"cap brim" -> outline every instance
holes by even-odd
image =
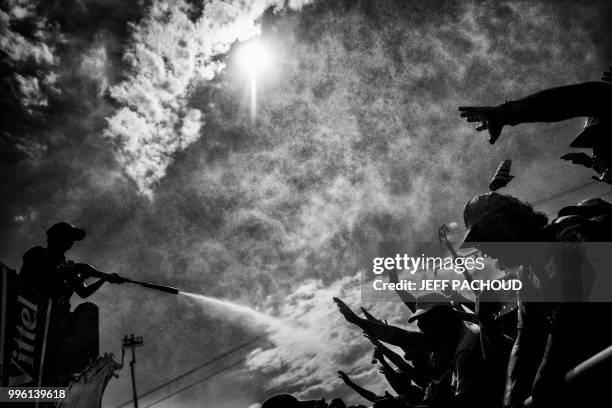
[[[75,228],[72,232],[71,235],[71,239],[74,241],[79,241],[84,239],[86,235],[86,233],[84,229]]]

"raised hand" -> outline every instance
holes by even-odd
[[[340,299],[336,297],[332,298],[337,305],[340,311],[348,322],[354,323],[358,322],[360,318]]]
[[[388,324],[386,320],[382,320],[375,317],[371,314],[368,311],[368,310],[363,307],[361,307],[361,309],[367,319],[371,321],[383,324]]]
[[[338,372],[337,370],[338,377],[346,384],[352,383],[348,375],[343,371],[339,370]]]
[[[475,129],[478,131],[488,130],[489,134],[489,143],[494,144],[500,135],[504,125],[502,108],[498,106],[496,107],[459,107],[459,111],[461,112],[460,116],[466,119],[467,122],[480,122],[480,125]]]
[[[593,161],[592,157],[583,152],[575,152],[573,153],[568,153],[560,157],[560,159],[570,161],[574,164],[578,164],[588,168],[593,168]]]

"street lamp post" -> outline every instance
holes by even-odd
[[[123,340],[123,351],[127,348],[131,348],[132,354],[132,359],[130,363],[131,375],[133,396],[134,408],[138,408],[138,403],[136,387],[135,378],[135,369],[134,367],[136,362],[135,355],[135,347],[139,347],[143,345],[143,340],[142,336],[135,337],[133,333],[129,337],[126,335]]]

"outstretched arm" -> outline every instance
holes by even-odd
[[[385,377],[387,381],[394,391],[400,395],[404,393],[403,390],[404,383],[399,379],[396,371],[390,366],[381,353],[377,354],[375,351],[375,356],[381,365],[380,371]]]
[[[122,283],[125,281],[116,274],[108,274],[108,277],[104,279],[100,279],[89,285],[85,284],[85,279],[97,272],[94,267],[88,264],[74,264],[69,267],[73,269],[67,274],[74,290],[81,298],[87,298],[97,291],[106,281],[113,283]]]
[[[414,313],[416,310],[416,303],[417,299],[411,292],[403,290],[396,289],[396,293],[408,308]],[[394,268],[389,271],[389,281],[393,283],[399,283],[399,278],[397,272]]]
[[[380,397],[374,393],[354,383],[346,373],[342,371],[338,371],[338,376],[345,384],[351,388],[357,393],[368,401],[373,402]]]
[[[379,371],[384,375],[387,381],[396,393],[404,398],[404,401],[412,403],[419,403],[423,397],[423,389],[417,386],[411,384],[410,377],[404,373],[397,373],[385,360],[383,355],[377,357],[379,362],[381,363],[381,367]]]
[[[379,319],[373,316],[366,308],[362,307],[361,308],[362,312],[363,312],[366,319],[383,324],[387,324],[389,323],[385,320]]]
[[[90,296],[100,288],[105,282],[104,280],[100,279],[91,284],[88,285],[83,282],[79,285],[74,288],[76,293],[82,298],[86,298]]]
[[[507,102],[497,106],[468,106],[460,107],[461,116],[469,122],[480,122],[477,131],[488,130],[490,143],[495,143],[505,125],[516,125],[521,123],[544,122],[556,122],[575,117],[596,116],[610,116],[612,112],[612,84],[604,82],[588,82],[548,89],[528,96],[518,100]]]
[[[411,365],[406,362],[403,357],[393,351],[380,342],[377,338],[371,336],[367,333],[364,333],[364,335],[375,347],[375,356],[380,355],[386,357],[400,370],[407,373],[411,373],[415,370]]]
[[[404,348],[413,349],[418,345],[422,345],[422,333],[418,332],[405,330],[395,326],[384,324],[359,317],[339,298],[334,297],[333,299],[336,303],[340,311],[344,316],[348,322],[355,324],[367,333],[381,341]]]
[[[376,346],[375,353],[380,353],[384,361],[384,357],[388,358],[400,371],[408,376],[420,387],[425,388],[430,380],[427,373],[415,366],[410,365],[406,360],[396,353],[394,352],[376,339],[366,334],[364,335]],[[387,361],[383,362],[388,365]]]

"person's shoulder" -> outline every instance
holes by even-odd
[[[20,275],[21,279],[29,279],[36,275],[40,274],[40,265],[45,263],[45,259],[47,258],[47,249],[39,246],[35,246],[24,253],[22,266],[20,271]]]
[[[39,246],[35,246],[26,251],[23,256],[23,259],[26,260],[40,259],[41,257],[45,257],[47,254],[47,249],[43,247]]]

